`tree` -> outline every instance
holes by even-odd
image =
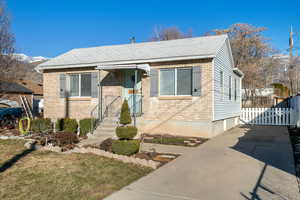
[[[9,79],[10,76],[14,76],[15,74],[12,66],[16,61],[13,55],[15,49],[14,46],[15,40],[14,36],[10,31],[10,21],[5,9],[4,3],[5,2],[0,0],[0,69],[1,71],[0,80],[7,79]]]
[[[268,40],[261,34],[267,29],[264,27],[256,27],[249,24],[238,23],[230,26],[229,28],[221,30],[220,29],[214,30],[208,33],[217,35],[222,34],[227,34],[230,40],[231,47],[234,60],[235,66],[243,71],[245,75],[243,79],[243,88],[247,91],[244,96],[251,95],[255,95],[256,88],[263,88],[267,86],[265,81],[266,77],[265,75],[274,74],[269,72],[271,64],[275,61],[270,61],[271,57],[269,56],[277,52],[269,45]],[[266,58],[269,59],[266,65]]]
[[[155,27],[153,31],[153,35],[150,39],[150,41],[161,41],[177,39],[187,38],[192,37],[192,32],[191,28],[187,33],[182,33],[184,32],[180,31],[178,27],[174,26],[170,27],[164,28],[159,28]]]

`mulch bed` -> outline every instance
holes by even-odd
[[[148,143],[162,144],[171,145],[176,145],[190,147],[196,147],[202,144],[208,140],[208,139],[196,137],[189,137],[177,136],[165,134],[161,135],[162,134],[154,134],[156,135],[148,134],[144,134],[143,137],[143,142]]]

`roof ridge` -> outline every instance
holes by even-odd
[[[69,51],[77,50],[88,49],[98,48],[107,47],[111,47],[128,46],[135,46],[139,45],[140,46],[146,44],[153,44],[170,43],[176,41],[191,40],[202,39],[210,37],[210,38],[215,37],[222,37],[226,38],[227,36],[227,34],[219,34],[221,35],[216,35],[200,36],[196,37],[182,38],[169,40],[153,41],[148,41],[132,43],[116,44],[109,45],[105,45],[89,47],[75,48]]]

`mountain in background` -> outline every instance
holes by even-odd
[[[17,53],[13,55],[14,57],[15,58],[20,61],[25,62],[32,63],[36,62],[45,61],[49,60],[50,58],[45,57],[41,56],[36,56],[34,57],[28,56],[24,54],[20,53],[20,54]]]

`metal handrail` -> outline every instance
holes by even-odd
[[[110,108],[112,107],[113,103],[114,103],[122,96],[118,96],[114,98],[105,108],[105,110],[103,114],[101,112],[101,119],[97,118],[96,119],[95,121],[91,120],[91,128],[90,133],[93,134],[93,132],[96,128],[98,126],[101,124],[104,118],[108,117],[108,113]],[[99,104],[97,104],[91,111],[91,119],[95,117],[93,117],[95,112],[95,111],[99,110],[98,109]],[[98,115],[99,117],[99,114]]]

